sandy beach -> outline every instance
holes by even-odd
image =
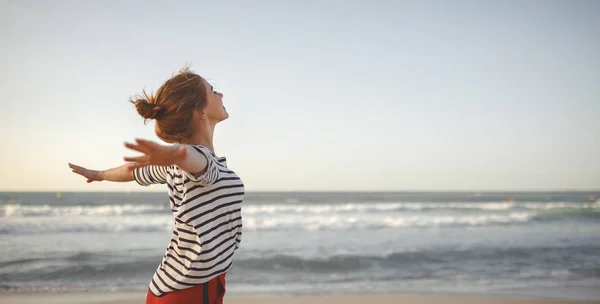
[[[476,297],[436,296],[355,296],[336,295],[332,296],[309,297],[245,296],[227,296],[224,302],[228,304],[273,304],[277,303],[292,304],[310,303],[315,304],[361,304],[365,303],[374,304],[389,304],[393,303],[402,304],[473,304],[477,303],[494,304],[506,303],[511,304],[535,304],[600,303],[600,301],[554,300],[536,299],[511,299]],[[0,295],[0,302],[4,304],[31,304],[35,303],[58,304],[143,304],[145,300],[145,295],[139,292],[133,293],[120,292],[118,293],[47,293],[25,294],[6,294]]]

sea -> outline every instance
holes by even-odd
[[[473,192],[248,192],[243,205],[243,238],[232,268],[227,275],[227,293],[235,295],[286,295],[290,296],[344,294],[428,294],[600,300],[600,192],[477,193]],[[169,207],[167,192],[119,193],[60,193],[0,193],[0,293],[92,291],[100,292],[138,291],[144,293],[170,239],[174,220]]]

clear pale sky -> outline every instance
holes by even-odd
[[[95,169],[121,165],[123,156],[132,154],[122,144],[137,137],[155,139],[153,122],[145,126],[128,99],[145,88],[152,91],[187,62],[225,95],[224,102],[232,116],[216,128],[215,146],[217,154],[228,157],[229,166],[240,174],[248,190],[569,190],[600,189],[600,1],[255,1],[54,1],[0,1],[0,80],[1,190],[75,191],[124,190],[163,190],[162,186],[142,188],[133,184],[87,183],[68,169],[68,161]]]

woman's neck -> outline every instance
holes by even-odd
[[[206,147],[215,153],[213,143],[213,139],[215,124],[209,123],[207,120],[203,125],[197,129],[194,135],[190,141],[190,144],[195,145],[201,145]]]

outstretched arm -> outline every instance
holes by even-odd
[[[74,173],[81,175],[86,178],[88,183],[95,181],[127,182],[134,181],[133,170],[133,166],[130,164],[125,164],[121,166],[105,170],[93,170],[89,169],[69,163],[69,167],[71,168]]]
[[[69,163],[69,166],[73,172],[86,177],[88,183],[95,181],[130,182],[136,180],[141,184],[145,185],[155,183],[161,183],[166,181],[166,167],[172,165],[176,165],[184,171],[193,175],[191,178],[200,176],[205,179],[209,176],[203,176],[203,174],[210,175],[208,182],[215,179],[218,174],[218,170],[213,164],[211,174],[208,174],[207,169],[209,165],[209,160],[206,154],[197,148],[189,145],[178,145],[166,146],[147,140],[137,139],[135,143],[125,143],[126,147],[144,154],[142,156],[132,157],[125,157],[125,161],[130,162],[121,166],[105,170],[92,170]],[[137,180],[135,173],[137,173]]]
[[[205,154],[199,153],[198,149],[188,145],[175,145],[169,146],[161,145],[152,141],[140,139],[136,139],[136,143],[126,143],[125,146],[130,149],[143,153],[143,156],[131,157],[124,157],[125,161],[132,162],[129,164],[133,169],[150,165],[159,166],[165,166],[176,165],[184,171],[196,175],[205,174],[209,161]]]

